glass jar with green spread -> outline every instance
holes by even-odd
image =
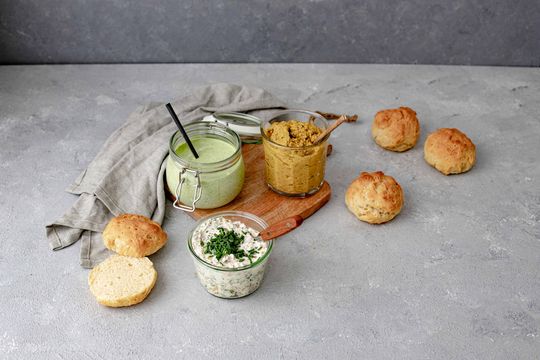
[[[192,154],[182,134],[178,131],[173,134],[169,143],[169,154],[166,165],[166,182],[168,190],[175,198],[174,207],[185,211],[192,212],[197,208],[204,209],[218,208],[232,201],[241,191],[244,181],[245,170],[241,148],[242,143],[238,135],[232,130],[222,125],[215,123],[202,122],[198,121],[190,123],[184,126],[185,130],[192,142],[199,156],[197,160]]]

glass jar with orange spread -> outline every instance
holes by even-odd
[[[301,110],[285,110],[278,113],[272,118],[261,123],[261,129],[265,158],[265,171],[266,181],[269,187],[276,192],[283,195],[301,197],[310,195],[318,191],[324,183],[325,168],[328,136],[318,140],[319,135],[329,126],[326,119],[317,113]]]

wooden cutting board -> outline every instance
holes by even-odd
[[[244,186],[241,192],[231,203],[219,208],[206,210],[198,209],[193,212],[188,214],[196,219],[221,211],[235,210],[248,212],[256,215],[264,219],[269,225],[291,216],[300,215],[305,219],[313,214],[328,202],[331,196],[331,190],[330,186],[326,181],[318,192],[308,197],[302,198],[287,197],[276,193],[269,189],[265,180],[265,170],[264,153],[262,145],[249,144],[244,144],[242,150],[246,169]]]

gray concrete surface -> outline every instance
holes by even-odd
[[[121,0],[2,0],[0,4],[0,63],[97,63],[184,62],[322,62],[428,64],[540,66],[540,2],[536,0],[410,0],[404,1],[382,0],[257,0],[253,1],[231,0],[163,0],[143,1]]]
[[[540,101],[540,69],[461,67],[332,65],[283,65],[160,65],[0,67],[0,358],[13,359],[47,358],[70,359],[132,358],[245,359],[538,359],[540,352]],[[160,275],[155,288],[146,301],[132,308],[110,309],[98,305],[87,289],[87,271],[79,266],[79,245],[54,253],[47,248],[44,225],[62,214],[76,198],[62,191],[94,157],[104,141],[137,105],[151,101],[165,101],[190,92],[193,88],[215,82],[231,82],[264,87],[290,102],[309,109],[360,114],[360,123],[342,125],[331,138],[335,149],[328,162],[327,178],[334,191],[331,201],[293,233],[278,240],[262,288],[245,299],[226,301],[208,295],[198,282],[184,241],[194,221],[169,206],[164,226],[171,238],[167,246],[152,258]],[[361,170],[382,170],[396,178],[403,186],[407,202],[401,214],[389,224],[374,226],[357,221],[344,207],[344,190]],[[446,178],[423,162],[422,145],[428,133],[442,126],[459,127],[478,145],[478,163],[469,173]],[[421,142],[411,151],[401,154],[384,151],[371,142],[369,127],[375,111],[406,104],[417,110],[422,126]]]

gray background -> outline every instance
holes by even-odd
[[[413,0],[400,2],[387,0],[345,1],[305,0],[244,1],[176,0],[136,1],[124,0],[26,0],[18,1],[0,0],[0,63],[93,63],[144,62],[317,62],[396,63],[499,65],[540,66],[540,0]]]

